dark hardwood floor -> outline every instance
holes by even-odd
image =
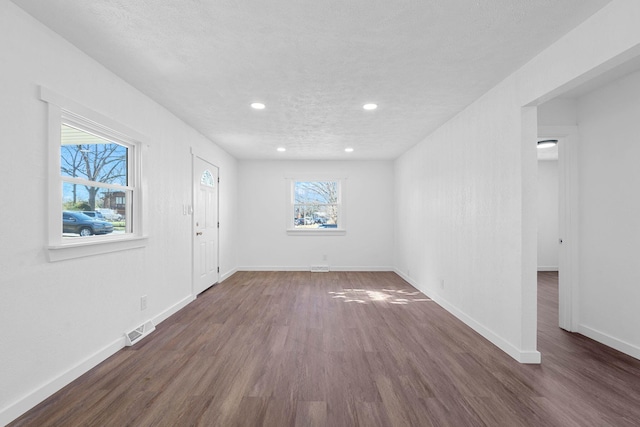
[[[543,365],[520,365],[392,273],[241,272],[200,295],[192,304],[158,326],[156,331],[133,347],[122,350],[15,421],[12,426],[455,426],[640,426],[640,362],[579,335],[567,333],[557,328],[557,273],[539,274],[539,348],[543,355]]]

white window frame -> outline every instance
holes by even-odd
[[[336,236],[345,235],[347,230],[346,225],[346,184],[347,178],[328,175],[300,175],[296,174],[285,178],[286,188],[286,215],[285,219],[286,223],[285,227],[287,235],[308,236]],[[293,216],[295,201],[294,187],[296,182],[312,182],[315,181],[329,181],[338,183],[338,228],[295,229],[293,221]]]
[[[64,97],[44,87],[40,87],[40,97],[48,106],[48,201],[47,205],[48,233],[48,244],[46,248],[51,262],[144,247],[148,241],[145,232],[145,202],[144,193],[145,183],[142,171],[142,156],[146,147],[145,138],[133,130],[115,121]],[[60,174],[61,124],[68,124],[124,146],[128,148],[128,185],[124,187],[101,183],[100,187],[110,187],[132,192],[127,201],[127,230],[125,234],[113,235],[91,236],[71,239],[62,237],[62,182],[77,181],[82,184],[81,179],[70,179]]]

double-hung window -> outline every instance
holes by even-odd
[[[297,178],[288,180],[287,230],[291,234],[344,234],[345,230],[344,179],[326,178],[322,179]]]
[[[63,215],[62,232],[63,238],[82,237],[111,234],[115,235],[132,233],[133,223],[131,216],[131,208],[135,186],[129,160],[135,150],[135,146],[106,135],[63,114],[61,129],[60,160],[60,176],[62,188],[62,208],[67,215]],[[72,213],[79,213],[92,218],[91,222],[83,221],[84,217]]]
[[[48,245],[50,260],[54,261],[144,246],[141,162],[142,138],[133,131],[95,112],[42,88],[41,98],[49,104],[49,202],[48,207],[49,241]]]

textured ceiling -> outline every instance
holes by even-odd
[[[557,39],[605,5],[610,0],[297,0],[244,1],[232,0],[12,0],[16,4],[184,120],[239,159],[389,159],[397,157]],[[369,101],[380,104],[376,111],[365,111],[360,107]],[[267,108],[258,112],[248,106],[255,101],[266,103]],[[344,147],[354,147],[354,153],[344,153]],[[279,146],[287,147],[285,153],[275,152]]]

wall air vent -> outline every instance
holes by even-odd
[[[149,320],[140,326],[131,331],[125,333],[126,346],[132,346],[146,336],[155,330],[155,326],[151,320]]]
[[[328,272],[330,271],[329,266],[330,265],[312,265],[310,271],[313,272]]]

